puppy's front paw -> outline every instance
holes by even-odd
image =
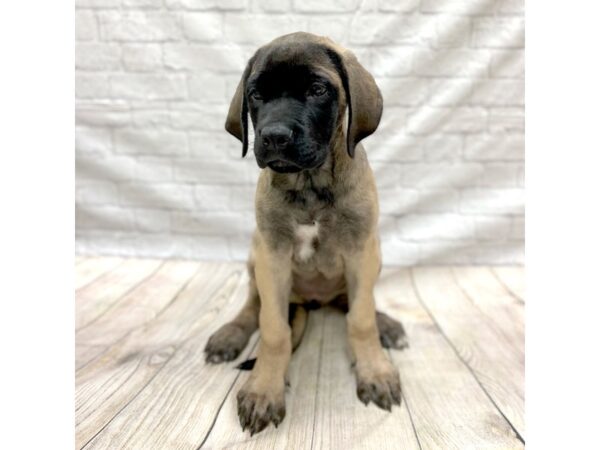
[[[232,323],[227,323],[214,333],[209,339],[204,350],[206,354],[206,361],[212,363],[219,363],[234,360],[246,346],[250,337],[247,331]]]
[[[251,379],[237,394],[238,412],[239,419],[243,430],[249,429],[251,435],[258,433],[267,427],[272,422],[276,427],[281,423],[285,416],[285,399],[283,385],[280,389],[257,390],[253,388]]]
[[[357,370],[357,394],[359,399],[366,405],[371,401],[384,410],[391,411],[392,405],[400,405],[401,401],[401,386],[398,372],[396,368],[386,361],[387,364],[381,364],[361,370]]]

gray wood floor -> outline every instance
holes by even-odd
[[[524,269],[517,267],[453,267],[385,268],[376,289],[377,308],[404,322],[410,341],[409,349],[388,353],[400,370],[403,389],[403,405],[389,413],[370,405],[366,407],[356,398],[353,374],[349,362],[343,313],[326,308],[311,312],[305,338],[293,356],[289,371],[290,387],[286,396],[286,418],[278,429],[269,428],[252,438],[241,430],[236,417],[235,394],[249,373],[234,370],[234,364],[206,365],[201,351],[212,332],[232,317],[245,299],[247,278],[243,264],[88,257],[77,257],[75,266],[76,300],[76,448],[95,449],[196,449],[200,448],[347,449],[507,449],[524,448]],[[244,360],[256,351],[257,334],[237,361]]]

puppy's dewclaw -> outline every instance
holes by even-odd
[[[347,311],[348,337],[356,372],[356,389],[358,400],[388,410],[401,403],[400,384],[397,370],[390,362],[382,347],[401,348],[407,345],[402,325],[386,315],[376,315],[373,290],[381,265],[378,231],[378,206],[375,180],[361,141],[377,130],[383,110],[383,99],[374,79],[351,52],[326,38],[300,32],[283,36],[258,49],[248,62],[232,99],[226,121],[226,130],[242,142],[242,157],[251,145],[260,171],[255,200],[257,227],[253,236],[249,266],[250,288],[249,300],[235,319],[212,336],[206,347],[207,360],[211,362],[227,361],[237,357],[258,325],[260,331],[257,358],[253,363],[242,364],[244,368],[253,368],[249,378],[237,395],[238,415],[242,428],[254,435],[272,424],[276,427],[285,417],[285,381],[292,350],[299,344],[306,322],[306,311],[314,304],[338,303],[341,298]],[[289,322],[290,303],[306,305]],[[249,126],[254,127],[254,142],[249,142]]]

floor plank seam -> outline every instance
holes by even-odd
[[[92,320],[86,324],[76,329],[76,333],[88,327],[96,322],[107,313],[119,304],[124,298],[157,273],[164,265],[167,261],[162,261],[152,272],[137,282],[115,300],[113,304],[109,305],[108,307]]]
[[[114,416],[103,425],[79,450],[82,450],[90,444],[115,418],[137,398],[140,394],[156,377],[164,368],[175,355],[181,346],[181,344],[173,353],[164,363],[160,369],[144,384],[132,398],[116,412]],[[182,344],[187,341],[187,338]]]
[[[226,377],[213,376],[199,349],[213,323],[204,316],[218,314],[242,293],[245,279],[241,267],[220,263],[213,267],[200,261],[171,270],[169,260],[122,259],[118,261],[79,257],[75,280],[86,283],[76,290],[77,321],[91,320],[76,330],[79,368],[75,368],[76,381],[75,418],[77,449],[171,446],[199,450],[229,446],[299,448],[307,445],[312,450],[326,446],[364,439],[364,430],[373,430],[370,425],[353,426],[363,411],[350,411],[349,419],[337,409],[348,402],[335,393],[339,386],[327,376],[331,372],[338,375],[341,369],[330,361],[330,352],[340,345],[330,343],[332,326],[343,327],[342,319],[326,308],[313,316],[314,321],[308,350],[310,368],[299,369],[298,376],[310,388],[302,397],[293,392],[289,413],[303,417],[301,428],[294,423],[256,442],[240,429],[236,409],[236,393],[249,375],[229,367],[218,368]],[[502,267],[461,268],[450,265],[449,270],[409,268],[398,278],[391,270],[382,289],[391,299],[396,287],[406,290],[416,326],[410,333],[424,337],[417,354],[426,357],[413,359],[413,353],[384,349],[393,364],[415,374],[401,381],[401,395],[408,412],[402,413],[400,405],[384,424],[384,441],[419,450],[431,447],[448,448],[448,442],[467,448],[470,442],[502,444],[501,449],[525,447],[526,427],[523,420],[522,363],[521,346],[526,292],[522,268]],[[190,349],[193,366],[212,376],[218,389],[198,396],[195,384],[182,388],[176,382],[181,378],[187,383],[188,362],[181,366]],[[193,399],[193,417],[201,418],[200,425],[180,421],[179,398]],[[260,346],[260,337],[254,334],[241,355],[251,357]],[[460,408],[461,404],[474,406],[452,418],[441,412],[447,404]],[[437,363],[452,370],[450,379],[439,374]],[[446,386],[457,387],[457,395],[446,396]],[[212,290],[217,278],[225,277],[219,288]],[[163,273],[168,278],[169,286],[162,288]],[[345,378],[344,386],[353,387],[352,378]],[[181,331],[179,320],[185,316],[185,328]],[[168,354],[161,354],[167,344],[171,347]],[[176,340],[170,339],[172,326]],[[145,350],[137,352],[138,342]],[[291,380],[298,380],[294,369]],[[290,394],[288,382],[285,396]],[[420,368],[426,371],[421,379]]]
[[[410,408],[408,401],[404,393],[404,391],[401,383],[401,397],[404,401],[412,428],[419,448],[419,450],[422,450],[422,446],[415,426]],[[391,356],[392,351],[389,349],[387,350],[388,358],[392,361],[393,361],[392,354]]]
[[[501,329],[494,320],[479,306],[463,287],[455,273],[454,268],[450,269],[450,273],[454,282],[459,289],[462,295],[470,302],[474,309],[480,313],[482,317],[484,317],[489,329],[502,336],[506,340],[506,344],[510,346],[516,355],[521,349],[515,347],[509,336],[506,335],[505,331]]]
[[[317,368],[317,382],[315,392],[315,404],[313,410],[313,423],[311,437],[311,450],[314,448],[315,438],[315,432],[316,428],[314,420],[317,414],[318,397],[319,393],[319,388],[321,376],[321,367],[323,350],[324,340],[324,334],[325,326],[327,319],[327,315],[323,312],[323,322],[321,326],[320,341],[319,354],[319,358]]]
[[[76,374],[95,361],[100,358],[107,353],[110,349],[124,340],[137,330],[143,327],[145,327],[151,324],[159,318],[168,308],[174,304],[181,294],[195,278],[199,273],[201,268],[200,266],[197,270],[183,285],[174,295],[172,299],[152,318],[152,320],[132,329],[123,336],[116,341],[108,345],[106,349],[76,370]]]
[[[130,380],[141,365],[141,361],[139,361],[135,368],[123,381],[109,396],[105,398],[105,402],[106,401],[113,397],[116,393],[122,386],[126,385],[129,380]],[[107,384],[111,383],[111,379],[107,379],[98,389],[98,392],[102,390]],[[80,423],[89,417],[91,413],[86,416],[80,417],[81,421],[75,425]],[[76,413],[80,411],[81,405],[75,409]]]
[[[230,394],[237,382],[242,373],[242,371],[238,369],[234,370],[238,370],[238,374],[237,374],[219,406],[212,422],[205,436],[200,444],[196,449],[197,450],[201,449],[208,439],[217,421],[222,409]],[[253,353],[258,344],[259,340],[258,338],[246,356],[247,357]]]
[[[198,333],[202,332],[201,328],[186,338],[181,341],[180,345],[176,346],[172,354],[163,364],[152,376],[135,394],[132,398],[127,401],[127,403],[116,412],[113,417],[104,424],[99,431],[94,434],[79,450],[82,450],[92,442],[95,437],[99,435],[121,412],[131,404],[152,381],[159,375],[182,347],[185,346],[188,341],[194,339]]]
[[[136,399],[141,393],[164,369],[182,347],[190,340],[195,338],[197,334],[202,332],[202,330],[197,330],[185,338],[175,349],[173,353],[156,372],[135,394],[130,400],[111,417],[104,425],[79,449],[82,450],[90,444],[109,424]],[[222,287],[218,287],[206,297],[213,297]],[[234,270],[230,275],[236,273]],[[235,289],[239,288],[239,286]]]
[[[515,299],[519,303],[524,305],[525,303],[524,299],[511,290],[509,286],[504,282],[494,269],[495,268],[490,268],[490,270],[493,275],[504,288],[508,293],[509,295]]]
[[[452,349],[457,357],[464,365],[474,378],[476,382],[485,394],[494,407],[505,420],[511,428],[520,442],[525,444],[525,440],[499,407],[482,384],[474,371],[469,364],[465,361],[447,335],[430,310],[421,296],[415,281],[413,271],[412,267],[409,271],[412,286],[418,300],[448,344]]]

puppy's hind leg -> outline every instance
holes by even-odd
[[[219,363],[236,359],[246,346],[250,338],[258,327],[258,319],[260,307],[260,301],[254,278],[251,272],[248,299],[235,318],[218,329],[209,339],[204,350],[206,357],[206,361],[210,363]]]

